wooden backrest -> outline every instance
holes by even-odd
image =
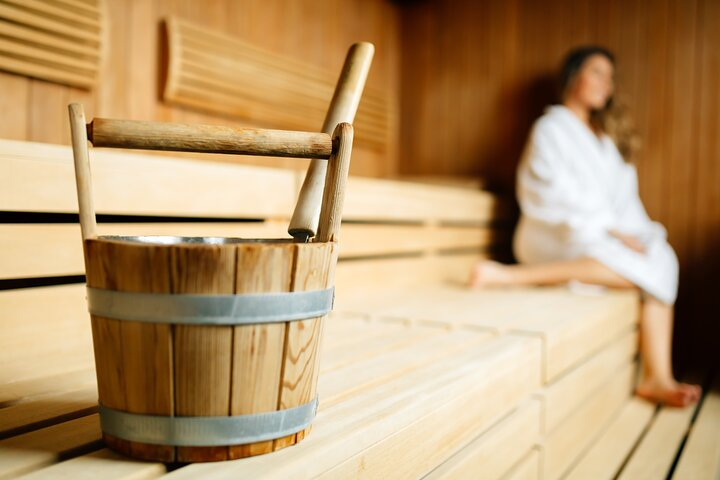
[[[9,0],[0,4],[0,69],[27,76],[81,88],[90,88],[95,84],[100,66],[104,40],[107,30],[104,4],[103,0],[93,0],[86,2],[74,2],[70,4],[59,4],[52,2]]]
[[[0,362],[3,366],[0,385],[92,367],[90,345],[89,317],[85,303],[84,270],[71,147],[0,139],[0,263]],[[492,249],[508,243],[507,204],[487,192],[396,181],[350,177],[345,203],[340,254],[335,280],[338,302],[373,290],[465,279],[473,262],[482,255],[491,255]],[[287,227],[305,172],[245,166],[238,164],[101,149],[90,150],[99,234],[158,234],[208,236],[234,236],[254,238],[288,238]]]
[[[284,55],[263,49],[234,36],[210,31],[204,26],[169,16],[165,23],[167,50],[163,99],[168,102],[205,111],[289,129],[314,131],[322,124],[334,90],[337,74]],[[366,87],[354,123],[357,143],[382,151],[386,150],[394,134],[397,114],[386,95],[377,89]]]
[[[100,233],[141,233],[240,236],[262,238],[287,236],[287,226],[304,172],[245,166],[228,163],[105,150],[91,150],[93,186]],[[449,259],[459,256],[476,255],[509,237],[501,222],[507,215],[506,204],[487,192],[406,182],[350,177],[345,204],[341,261],[372,261],[414,258],[418,261],[438,253]],[[0,250],[4,255],[0,265],[0,280],[41,279],[49,277],[81,275],[83,271],[80,240],[76,216],[77,208],[71,148],[63,146],[2,140],[0,144],[0,168],[4,173],[0,180],[0,211],[5,212],[0,227]]]

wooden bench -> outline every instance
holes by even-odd
[[[70,148],[0,140],[0,210],[4,219],[0,227],[0,281],[5,288],[0,296],[0,477],[67,478],[359,478],[580,478],[601,466],[600,479],[634,467],[628,453],[640,455],[662,413],[631,396],[636,367],[638,296],[631,291],[610,291],[596,296],[574,293],[565,287],[468,290],[463,285],[473,262],[509,245],[508,204],[484,191],[359,178],[350,178],[336,279],[337,300],[323,339],[319,382],[320,408],[311,433],[301,443],[281,451],[242,460],[182,466],[133,461],[106,450],[100,440],[89,316],[86,310],[81,249]],[[258,237],[286,236],[287,223],[302,180],[302,172],[258,168],[201,160],[93,150],[93,171],[101,233],[211,235]],[[717,400],[711,394],[705,400],[675,470],[690,479],[702,467],[710,479],[718,463],[702,462],[708,449],[717,451]],[[694,414],[683,411],[677,415],[690,420]]]

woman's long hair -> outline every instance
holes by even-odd
[[[612,138],[626,162],[632,162],[640,146],[640,140],[629,114],[628,108],[622,103],[617,102],[615,98],[611,96],[604,108],[591,111],[590,122],[592,127],[605,133]],[[613,54],[603,47],[591,45],[573,49],[566,56],[560,74],[559,95],[561,103],[585,61],[591,56],[598,54],[605,56],[615,67],[615,59]]]

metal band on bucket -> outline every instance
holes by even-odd
[[[231,325],[294,321],[324,316],[332,310],[334,298],[334,288],[312,291],[225,295],[173,294],[138,292],[126,292],[87,287],[87,294],[89,311],[93,315],[106,318],[153,323]]]
[[[151,444],[181,446],[225,446],[259,442],[279,438],[296,433],[308,427],[312,422],[316,414],[318,402],[317,397],[310,402],[296,407],[270,412],[233,416],[210,416],[176,417],[138,414],[121,411],[102,406],[99,407],[101,428],[104,433],[126,440]]]

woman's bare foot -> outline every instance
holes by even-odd
[[[637,395],[651,402],[674,407],[685,407],[697,403],[701,396],[702,390],[700,386],[683,383],[679,383],[674,380],[666,381],[660,381],[652,379],[646,379],[641,381],[636,390]]]
[[[481,260],[475,264],[471,273],[469,284],[471,288],[479,288],[489,286],[495,286],[508,285],[512,283],[512,277],[509,270],[510,266],[491,260]]]

